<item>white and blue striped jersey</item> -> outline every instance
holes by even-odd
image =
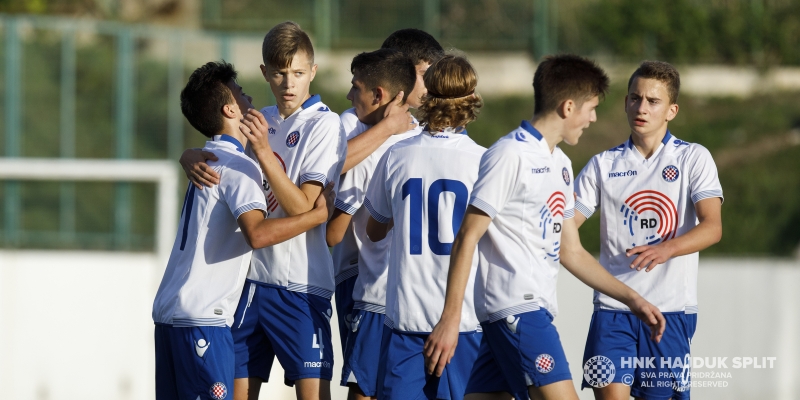
[[[682,235],[698,224],[694,203],[707,198],[723,198],[715,164],[708,150],[701,145],[685,142],[667,132],[659,147],[649,159],[643,157],[630,139],[625,143],[594,156],[576,179],[576,209],[588,218],[599,208],[601,221],[601,249],[600,262],[609,272],[664,312],[677,312],[696,313],[698,309],[697,292],[698,253],[675,257],[647,272],[631,269],[630,264],[636,257],[625,257],[626,250],[641,245],[655,245]],[[625,305],[599,292],[594,292],[595,309],[629,310]]]
[[[319,95],[314,95],[302,104],[301,108],[284,120],[274,105],[261,110],[269,125],[269,143],[287,175],[298,187],[305,182],[314,181],[324,185],[332,181],[338,183],[346,154],[346,140],[338,115],[321,102]],[[247,279],[287,288],[287,290],[309,293],[328,298],[332,296],[335,286],[332,259],[325,239],[326,225],[323,224],[284,242],[254,251]],[[268,218],[279,218],[288,216],[278,203],[265,177],[263,181],[268,209]]]
[[[444,304],[452,243],[463,219],[474,183],[477,178],[481,156],[485,150],[465,134],[448,131],[431,134],[425,132],[396,144],[387,151],[379,162],[367,192],[366,207],[373,218],[382,223],[394,221],[386,288],[386,326],[405,332],[430,332],[440,319]],[[477,262],[475,257],[472,268],[462,309],[460,332],[476,331],[479,325],[473,303],[472,289],[474,285]]]
[[[332,253],[337,273],[336,284],[358,274],[353,293],[354,308],[383,314],[385,305],[386,275],[389,257],[388,249],[393,230],[388,233],[387,237],[378,242],[372,242],[366,236],[366,227],[370,214],[363,205],[367,189],[375,171],[378,162],[386,151],[396,143],[417,135],[422,131],[419,127],[402,134],[392,135],[379,148],[341,177],[336,203],[336,208],[353,216],[341,243],[334,247]],[[353,108],[344,112],[341,118],[348,140],[366,131],[371,127],[359,121]]]
[[[559,269],[561,232],[563,220],[574,217],[573,177],[571,162],[558,146],[551,152],[548,143],[528,121],[523,121],[519,127],[497,141],[483,156],[480,167],[480,174],[469,204],[486,213],[493,220],[478,245],[479,261],[479,276],[476,282],[476,308],[480,320],[494,322],[512,315],[545,309],[555,316],[558,312],[556,286]]]
[[[261,171],[257,164],[245,155],[239,142],[227,135],[218,135],[208,142],[203,150],[213,152],[219,161],[209,161],[208,165],[220,175],[220,184],[199,191],[190,182],[185,198],[177,234],[170,257],[153,305],[152,317],[154,322],[179,327],[206,326],[231,326],[249,265],[252,249],[247,243],[237,223],[238,216],[252,210],[267,210],[261,185]]]

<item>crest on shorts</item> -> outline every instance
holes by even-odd
[[[567,168],[565,166],[562,170],[562,175],[564,182],[568,187],[571,181],[569,172]]]
[[[608,358],[604,356],[599,355],[590,358],[584,365],[584,378],[587,383],[593,387],[600,388],[607,386],[612,382],[615,376],[615,367],[612,361]]]
[[[536,358],[535,363],[536,368],[538,372],[543,373],[548,373],[552,371],[554,367],[555,363],[553,357],[548,354],[541,354]]]
[[[218,382],[213,384],[209,390],[209,393],[212,399],[221,400],[226,398],[228,392],[226,387],[222,382]]]
[[[667,166],[663,169],[662,174],[663,179],[667,182],[673,182],[677,180],[680,174],[678,168],[672,165]]]
[[[286,141],[286,145],[288,148],[292,148],[296,146],[297,145],[299,141],[300,135],[299,131],[293,131],[287,136]]]

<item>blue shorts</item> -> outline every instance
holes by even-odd
[[[156,394],[156,400],[189,399],[207,399],[220,400],[232,397],[235,364],[232,338],[229,327],[174,327],[158,324],[155,327]]]
[[[353,309],[354,305],[354,301],[352,297],[354,288],[358,276],[357,274],[337,284],[335,290],[335,299],[341,344],[343,353],[345,353],[346,343],[350,328],[348,325],[352,319],[354,314]]]
[[[429,333],[404,333],[384,326],[378,374],[378,398],[390,400],[400,399],[404,400],[425,399],[463,399],[471,368],[476,359],[483,334],[479,332],[460,333],[458,343],[454,356],[444,370],[441,377],[426,374],[423,354],[424,344],[428,337]]]
[[[568,363],[557,330],[552,323],[553,317],[546,309],[521,314],[491,323],[483,322],[484,339],[481,343],[479,356],[472,370],[466,393],[485,393],[502,391],[510,393],[517,399],[528,399],[528,386],[538,387],[564,380],[571,380]]]
[[[690,345],[696,326],[697,314],[673,313],[663,313],[666,320],[666,329],[660,343],[651,341],[649,328],[630,312],[600,310],[593,313],[584,355],[584,375],[582,388],[593,387],[603,387],[611,383],[622,383],[631,386],[631,396],[643,398],[650,400],[671,399],[681,400],[690,398],[690,374],[691,368]]]
[[[376,396],[378,376],[377,372],[379,363],[385,315],[362,310],[353,310],[356,312],[350,324],[351,328],[348,334],[344,357],[344,363],[342,373],[341,386],[345,386],[349,383],[357,383],[364,395],[372,397]]]
[[[233,338],[236,357],[235,378],[258,377],[267,382],[274,358],[276,357],[285,371],[285,383],[291,387],[296,380],[310,378],[332,380],[333,360],[330,320],[332,313],[330,300],[312,294],[289,291],[283,288],[257,282],[247,279],[234,318],[234,324],[231,330]]]

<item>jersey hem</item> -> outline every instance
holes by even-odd
[[[489,322],[493,323],[509,316],[530,312],[537,311],[541,309],[540,305],[534,302],[526,303],[506,308],[502,310],[489,314]]]
[[[378,314],[385,314],[385,306],[361,301],[355,301],[353,308],[356,309],[370,312]]]
[[[594,211],[580,202],[580,201],[576,200],[575,203],[575,209],[576,209],[587,219],[591,217],[593,215]]]
[[[336,208],[350,215],[353,215],[359,209],[345,202],[338,199],[336,199],[334,204]]]
[[[392,219],[388,217],[386,217],[376,211],[371,204],[369,200],[370,199],[365,199],[365,200],[364,204],[367,209],[372,217],[377,221],[381,223],[386,224]]]
[[[236,220],[243,214],[250,211],[258,209],[264,211],[262,212],[267,213],[267,208],[266,204],[258,202],[254,202],[242,206],[238,208],[234,211],[234,216]]]
[[[335,283],[337,286],[342,282],[353,277],[358,275],[359,270],[358,269],[358,264],[355,265],[355,266],[347,269],[339,273],[335,278]]]
[[[327,179],[326,175],[319,173],[307,173],[300,176],[298,185],[302,184],[309,181],[313,181],[321,183],[323,186],[327,184]]]
[[[493,220],[498,212],[488,203],[474,196],[469,204],[479,209],[488,215]]]

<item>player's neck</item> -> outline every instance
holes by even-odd
[[[531,122],[531,124],[543,137],[547,143],[551,153],[552,153],[554,149],[563,139],[564,123],[562,119],[553,113],[548,113],[547,115],[541,116],[534,116]]]
[[[661,144],[667,132],[666,123],[663,128],[661,128],[654,132],[643,134],[631,130],[631,136],[633,143],[636,148],[645,159],[649,159],[654,154]]]
[[[302,105],[311,97],[311,93],[307,93],[299,103],[293,104],[293,102],[285,102],[278,100],[276,101],[279,114],[281,118],[285,119],[295,113],[298,109],[302,108]]]
[[[248,141],[245,135],[239,131],[238,126],[234,127],[231,125],[226,125],[222,131],[217,134],[222,135],[226,135],[237,140],[241,144],[243,148],[247,148]]]

